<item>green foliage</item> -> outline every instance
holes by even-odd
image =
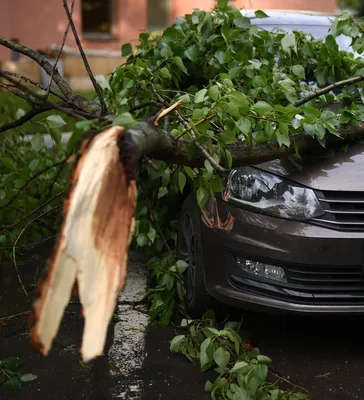
[[[10,389],[20,389],[22,384],[26,382],[30,382],[38,378],[33,374],[23,374],[20,372],[20,368],[24,362],[18,357],[14,357],[3,360],[0,360],[0,386]]]
[[[1,134],[0,149],[0,258],[12,256],[12,247],[17,241],[17,250],[55,235],[59,227],[61,220],[60,209],[62,198],[59,194],[66,189],[68,180],[68,165],[65,161],[74,151],[77,143],[94,121],[83,121],[75,122],[71,117],[58,112],[50,111],[38,115],[22,126],[5,132]],[[2,117],[2,124],[12,122],[24,115],[31,108],[24,100],[5,92],[0,95],[0,109]],[[72,135],[66,146],[61,144],[62,132],[73,131]],[[54,142],[52,150],[45,147],[44,134],[49,134]],[[79,92],[79,94],[91,99],[95,92]],[[31,135],[30,140],[25,139],[25,135]],[[50,95],[50,100],[54,100],[54,96]],[[38,208],[48,202],[44,207]]]
[[[154,257],[149,260],[147,265],[151,272],[151,278],[155,280],[153,288],[149,289],[147,295],[149,299],[150,305],[149,311],[152,319],[162,326],[168,325],[172,317],[184,312],[184,306],[185,288],[183,275],[187,268],[187,265],[184,261],[180,260],[174,263],[170,256],[162,258]]]
[[[39,241],[56,233],[60,222],[60,209],[54,208],[61,205],[61,195],[51,201],[52,197],[64,190],[67,183],[67,167],[60,163],[67,158],[67,154],[63,146],[56,144],[52,153],[45,147],[43,136],[37,132],[30,141],[25,141],[21,135],[13,133],[4,135],[0,143],[0,219],[1,223],[0,232],[0,244],[2,253],[7,252],[6,247],[14,244],[22,230],[26,228],[18,242],[18,246],[27,245]],[[26,225],[40,214],[44,214],[27,227]],[[37,207],[49,201],[49,203],[37,211]]]
[[[189,333],[176,336],[171,342],[170,351],[182,354],[191,361],[198,360],[202,371],[213,369],[219,374],[214,382],[206,381],[205,390],[211,393],[211,399],[224,399],[237,400],[242,399],[271,400],[275,399],[296,400],[309,400],[308,394],[281,390],[268,381],[269,366],[272,361],[269,357],[260,354],[259,349],[252,347],[241,332],[239,323],[230,321],[225,323],[221,330],[217,328],[214,312],[209,310],[199,321],[183,319],[180,326],[187,329]]]
[[[362,84],[351,85],[340,91],[330,92],[300,106],[294,105],[297,101],[319,87],[362,73],[364,66],[362,59],[355,59],[352,54],[339,50],[334,37],[342,32],[354,38],[353,47],[360,51],[363,39],[358,33],[359,26],[346,14],[336,19],[330,35],[324,40],[317,40],[307,34],[298,31],[287,33],[279,31],[267,32],[254,25],[236,9],[228,7],[228,1],[218,1],[219,7],[212,12],[196,10],[191,14],[177,18],[174,24],[157,37],[142,32],[139,37],[139,44],[131,55],[131,45],[124,45],[121,52],[125,56],[130,54],[126,62],[115,70],[103,87],[109,108],[116,114],[115,124],[131,126],[138,120],[149,117],[159,111],[155,90],[169,105],[181,100],[183,107],[178,111],[185,120],[185,125],[173,114],[169,115],[168,130],[174,138],[182,137],[190,143],[189,150],[191,157],[196,149],[196,144],[204,146],[214,160],[226,168],[231,168],[232,158],[227,146],[243,142],[252,147],[259,144],[276,140],[280,146],[292,146],[304,130],[324,147],[327,135],[339,135],[341,125],[356,124],[363,119],[364,108],[362,104],[356,104],[353,99],[362,97]],[[190,190],[196,191],[199,206],[203,206],[209,197],[223,189],[223,184],[210,162],[206,160],[204,169],[181,167],[158,161],[156,171],[147,164],[142,164],[141,181],[147,183],[142,188],[138,219],[150,221],[149,208],[145,208],[145,195],[153,206],[154,214],[169,244],[173,241],[174,231],[169,220],[176,220],[174,212],[168,212],[166,203],[175,204],[182,191],[184,195]],[[150,227],[144,221],[140,232],[137,227],[135,243],[140,247],[162,248],[164,243],[152,234],[148,237]],[[333,101],[345,102],[346,107],[338,115],[324,106]],[[256,11],[256,18],[266,17],[263,11]]]

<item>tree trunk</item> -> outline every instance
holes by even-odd
[[[34,326],[31,339],[33,345],[45,355],[49,352],[59,327],[65,308],[69,302],[73,288],[77,284],[78,291],[85,321],[81,352],[83,360],[87,361],[102,354],[109,322],[112,316],[118,296],[125,282],[127,271],[127,258],[135,212],[137,193],[135,176],[136,164],[133,155],[133,146],[128,143],[128,135],[121,127],[113,127],[96,136],[90,144],[84,146],[72,177],[72,188],[64,206],[64,220],[54,254],[50,264],[47,278],[39,288],[40,296],[34,307],[33,318]]]

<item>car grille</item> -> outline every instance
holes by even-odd
[[[311,219],[309,222],[332,229],[343,231],[364,231],[364,192],[329,191],[316,191],[316,194],[321,204],[325,211],[325,214],[321,217]]]
[[[277,265],[284,268],[287,278],[287,282],[266,279],[256,276],[244,271],[237,265],[235,257],[230,251],[225,251],[225,257],[226,267],[228,275],[232,284],[238,288],[250,293],[297,303],[304,304],[308,303],[325,305],[326,304],[336,305],[357,304],[364,304],[364,267],[360,265],[316,265],[294,264],[285,264],[277,263],[272,260],[260,260],[272,265]],[[240,253],[239,257],[246,257]]]
[[[288,279],[288,283],[283,283],[276,281],[256,280],[249,277],[235,274],[230,274],[230,278],[235,285],[246,291],[266,296],[298,303],[327,304],[335,305],[356,304],[364,304],[364,279],[363,268],[359,266],[342,267],[340,266],[290,266],[285,268],[286,275]]]

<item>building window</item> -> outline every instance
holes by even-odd
[[[112,29],[113,21],[112,17],[113,13],[112,6],[112,0],[82,0],[82,29],[83,37],[87,39],[109,39],[112,35]]]
[[[151,32],[161,31],[168,27],[170,23],[170,13],[169,6],[170,0],[148,0],[148,31]]]

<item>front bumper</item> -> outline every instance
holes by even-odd
[[[364,313],[364,232],[341,232],[300,222],[285,220],[251,212],[219,200],[217,210],[221,221],[228,218],[233,222],[227,225],[219,224],[214,228],[202,222],[202,244],[206,290],[214,297],[225,303],[251,309],[308,313]],[[280,266],[285,270],[288,282],[281,282],[259,277],[241,270],[235,260],[235,256]]]

